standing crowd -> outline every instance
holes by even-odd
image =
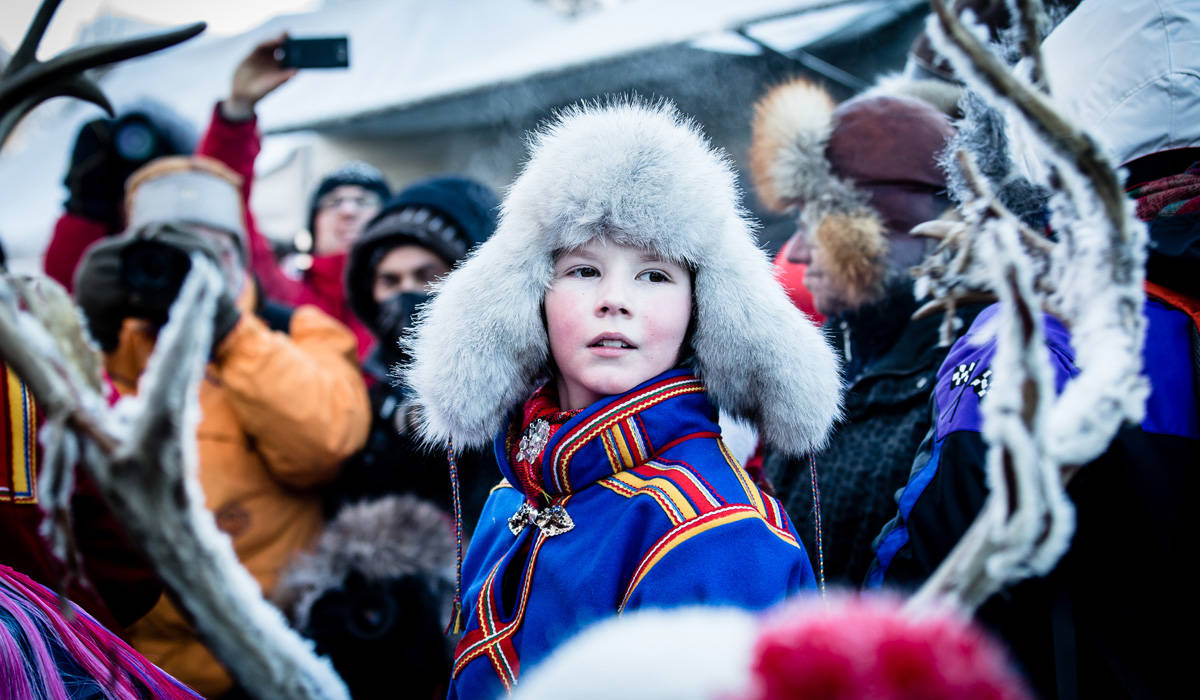
[[[256,225],[250,199],[260,142],[255,107],[294,74],[273,57],[283,37],[262,43],[242,61],[198,141],[153,105],[81,129],[65,179],[70,194],[47,247],[44,272],[71,291],[103,356],[110,400],[133,394],[195,255],[207,257],[222,273],[209,358],[199,389],[198,476],[207,507],[264,594],[339,672],[355,697],[496,698],[588,625],[632,610],[707,605],[760,611],[819,589],[913,591],[935,571],[975,518],[989,490],[980,406],[993,382],[995,300],[982,298],[931,316],[913,274],[936,244],[921,233],[959,221],[945,155],[984,119],[937,61],[925,60],[920,78],[888,81],[839,104],[820,86],[799,78],[771,88],[754,107],[750,169],[755,194],[769,210],[795,217],[797,229],[772,264],[758,246],[728,157],[671,105],[631,98],[567,108],[531,135],[528,159],[504,196],[460,174],[431,177],[395,191],[376,167],[354,161],[324,176],[306,200],[312,255],[303,267],[281,262]],[[1183,573],[1184,511],[1200,451],[1200,90],[1194,71],[1200,9],[1188,3],[1083,1],[1041,45],[1054,103],[1105,147],[1148,234],[1144,367],[1151,389],[1143,422],[1122,427],[1109,448],[1069,484],[1078,524],[1069,551],[1052,571],[996,594],[976,614],[1019,669],[1013,680],[1035,697],[1163,697],[1184,686],[1184,645],[1166,642],[1167,625],[1191,604]],[[237,684],[114,521],[83,470],[72,503],[73,527],[85,578],[63,591],[121,662],[135,694],[238,699],[254,692]],[[37,409],[21,380],[4,365],[5,467],[0,474],[2,685],[78,676],[63,698],[104,693],[96,648],[72,644],[47,591],[69,577],[39,535]],[[1077,373],[1068,322],[1046,314],[1045,343],[1058,391]],[[1046,193],[1014,185],[997,191],[1029,226],[1054,235]],[[723,413],[755,425],[759,443],[753,454],[734,454],[722,439]],[[39,633],[59,641],[34,661],[15,661]],[[129,129],[149,134],[148,147],[130,153]],[[1009,184],[1023,165],[1015,142]]]

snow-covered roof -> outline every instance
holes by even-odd
[[[175,50],[118,66],[103,81],[117,101],[158,84],[167,89],[183,85],[205,105],[224,92],[234,64],[257,41],[285,30],[296,36],[349,35],[352,66],[347,70],[306,70],[260,106],[260,123],[268,133],[342,124],[357,117],[416,106],[546,76],[663,47],[709,38],[731,29],[758,24],[751,33],[770,42],[800,46],[893,3],[882,0],[834,1],[808,0],[635,0],[573,18],[533,0],[439,0],[370,0],[351,3],[338,3],[314,12],[277,17],[245,35],[183,45]]]
[[[363,134],[393,133],[451,126],[493,123],[513,119],[515,111],[546,108],[517,98],[539,83],[554,83],[559,89],[538,96],[574,100],[592,94],[573,77],[577,71],[608,62],[618,77],[632,81],[664,69],[672,81],[682,78],[646,59],[636,64],[641,76],[627,75],[622,61],[676,46],[738,51],[748,43],[729,34],[729,29],[748,28],[750,36],[785,51],[860,22],[866,16],[913,6],[916,0],[634,0],[572,18],[534,0],[363,0],[333,3],[312,12],[280,16],[245,34],[228,37],[203,36],[162,52],[116,65],[101,76],[101,85],[118,110],[151,95],[199,126],[206,123],[214,102],[226,94],[235,65],[256,43],[286,30],[294,36],[348,35],[352,65],[346,70],[305,70],[259,105],[260,126],[268,133],[315,129],[360,129],[374,120],[376,129]],[[0,193],[22,207],[0,207],[0,230],[12,258],[28,253],[29,245],[44,245],[49,225],[41,220],[59,206],[64,193],[59,187],[75,132],[84,121],[100,115],[96,107],[59,99],[36,110],[34,123],[16,132],[0,157]],[[672,69],[676,73],[695,69],[695,63],[682,63]]]

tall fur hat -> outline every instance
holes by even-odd
[[[635,99],[569,107],[532,136],[530,157],[502,204],[498,231],[442,282],[409,343],[412,360],[405,377],[423,408],[423,435],[428,442],[476,446],[490,442],[510,410],[527,399],[548,368],[548,341],[541,305],[552,280],[555,255],[601,236],[618,244],[647,248],[688,265],[693,270],[695,370],[718,407],[756,423],[764,440],[787,453],[802,454],[822,445],[840,409],[840,384],[835,357],[816,327],[792,305],[773,277],[766,254],[756,246],[752,226],[743,215],[733,172],[725,155],[710,145],[697,126],[665,102],[650,104]]]
[[[905,233],[918,223],[938,217],[949,203],[937,195],[946,188],[946,177],[938,166],[938,156],[954,132],[946,113],[921,97],[921,89],[907,89],[904,81],[893,80],[838,106],[823,88],[799,78],[770,89],[755,105],[750,156],[751,173],[759,198],[771,211],[780,212],[802,206],[802,219],[811,239],[828,251],[832,270],[857,293],[857,304],[879,298],[889,277],[903,271],[889,263],[887,232]]]

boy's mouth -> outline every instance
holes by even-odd
[[[594,339],[587,347],[626,349],[636,349],[636,345],[620,334],[605,333]]]

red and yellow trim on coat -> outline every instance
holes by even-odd
[[[6,443],[0,445],[3,450],[5,466],[0,472],[0,501],[21,504],[37,503],[38,448],[37,440],[38,409],[32,394],[25,385],[6,364],[0,364],[3,376],[0,386],[0,412],[3,416],[3,426]]]
[[[741,485],[749,501],[761,515],[764,520],[776,534],[782,533],[787,534],[791,528],[788,517],[778,501],[769,495],[764,494],[734,456],[729,451],[723,441],[717,440],[722,454]]]
[[[670,520],[673,527],[725,505],[724,501],[700,475],[683,463],[666,460],[655,460],[619,473],[596,482],[601,486],[627,498],[646,496],[655,500]]]
[[[654,450],[644,439],[645,434],[636,423],[637,414],[669,399],[685,394],[704,392],[703,384],[693,376],[671,378],[648,386],[640,391],[628,395],[573,428],[559,440],[550,459],[552,486],[560,493],[568,493],[572,490],[568,474],[571,460],[575,454],[597,436],[601,436],[614,473],[647,460]]]
[[[640,584],[655,566],[671,551],[694,537],[719,527],[748,519],[762,519],[762,515],[753,506],[742,504],[732,504],[720,507],[681,524],[671,530],[658,540],[646,553],[635,570],[625,590],[617,610],[618,614],[622,613],[629,600]],[[785,531],[780,531],[769,523],[765,523],[776,536],[795,547],[802,548],[794,537]]]
[[[502,614],[497,601],[501,600],[498,580],[502,559],[495,564],[485,579],[475,603],[474,614],[478,623],[478,628],[467,631],[456,646],[452,678],[456,678],[468,664],[482,655],[486,655],[506,691],[511,692],[519,676],[520,662],[512,638],[522,625],[527,607],[534,571],[540,551],[548,537],[537,531],[525,567],[517,600],[517,609],[510,622],[501,625]],[[564,507],[571,498],[567,497],[558,502]],[[514,559],[509,565],[519,565]]]

